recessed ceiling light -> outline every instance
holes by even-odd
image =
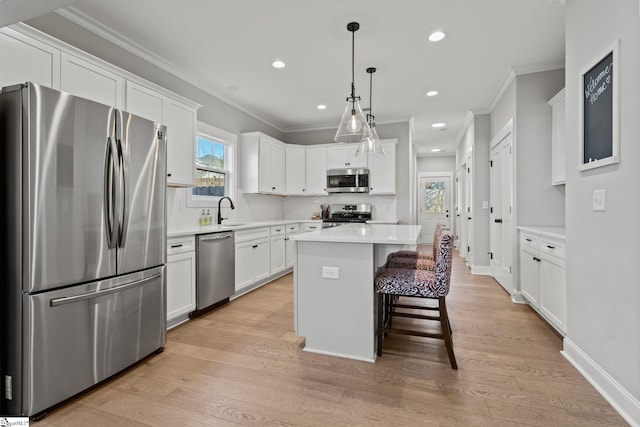
[[[439,123],[433,123],[432,126],[434,128],[441,128],[446,126],[446,123],[442,122],[437,122]]]
[[[319,110],[324,110],[328,107],[327,106],[323,104],[318,104],[316,108]]]
[[[429,35],[429,39],[431,42],[435,42],[440,41],[445,38],[445,34],[443,32],[439,31],[435,31]]]
[[[281,69],[279,68],[283,68],[287,65],[281,60],[276,60],[272,62],[272,66],[275,68]]]
[[[440,148],[435,148],[431,149],[431,152],[440,152],[443,150]]]
[[[438,95],[438,91],[434,90],[433,90],[426,92],[426,96],[431,97]]]

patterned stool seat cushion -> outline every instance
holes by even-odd
[[[423,258],[396,257],[391,257],[388,261],[385,268],[404,268],[426,270],[435,270],[436,265],[435,261]]]
[[[437,298],[448,295],[449,286],[446,280],[437,280],[436,272],[432,270],[409,269],[399,268],[385,268],[375,277],[375,290],[381,293],[408,296],[416,296],[430,298]]]
[[[434,260],[433,253],[425,251],[418,251],[402,250],[396,252],[392,254],[392,258],[400,258],[419,259]]]

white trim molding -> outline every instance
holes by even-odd
[[[490,266],[479,266],[473,265],[472,267],[471,265],[471,270],[472,274],[477,275],[491,276]]]
[[[640,426],[640,401],[621,385],[574,343],[570,339],[565,337],[563,341],[563,349],[561,353],[591,384],[613,407],[631,426]]]

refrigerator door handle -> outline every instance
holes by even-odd
[[[118,203],[119,207],[118,214],[118,228],[117,233],[118,243],[118,247],[124,247],[126,242],[129,214],[129,207],[127,202],[128,190],[127,192],[128,184],[127,180],[128,176],[128,150],[126,145],[129,141],[125,139],[128,132],[125,128],[128,124],[125,125],[124,114],[121,110],[115,110],[116,124],[116,144],[118,156],[119,171],[118,188]],[[125,146],[123,146],[123,139],[125,142]]]
[[[130,288],[139,286],[156,279],[162,275],[160,274],[155,274],[146,278],[122,285],[99,291],[66,297],[56,298],[50,300],[50,306],[52,307],[94,298],[118,292]]]
[[[107,230],[106,232],[108,248],[112,249],[116,247],[116,241],[114,236],[115,228],[114,224],[115,220],[115,200],[116,198],[114,181],[116,172],[115,171],[115,165],[113,153],[113,141],[111,137],[107,137],[107,149],[105,163],[104,195],[105,201],[105,213]]]

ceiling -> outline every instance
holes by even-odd
[[[264,120],[284,132],[324,128],[336,128],[350,91],[351,73],[351,34],[345,27],[351,21],[360,22],[360,30],[355,33],[355,84],[364,108],[369,106],[369,77],[365,68],[377,67],[373,77],[373,113],[378,124],[413,121],[413,139],[424,154],[437,147],[453,152],[471,112],[487,113],[509,71],[522,72],[564,68],[564,2],[559,0],[329,0],[320,1],[300,0],[109,0],[80,0],[58,12],[64,16],[154,63],[214,95]],[[429,33],[442,30],[447,36],[437,44],[428,40]],[[276,70],[270,64],[276,59],[284,60],[286,68]],[[430,127],[435,122],[447,123],[441,130]],[[430,89],[440,93],[434,97],[424,96]],[[321,111],[315,107],[323,103],[328,107]]]

